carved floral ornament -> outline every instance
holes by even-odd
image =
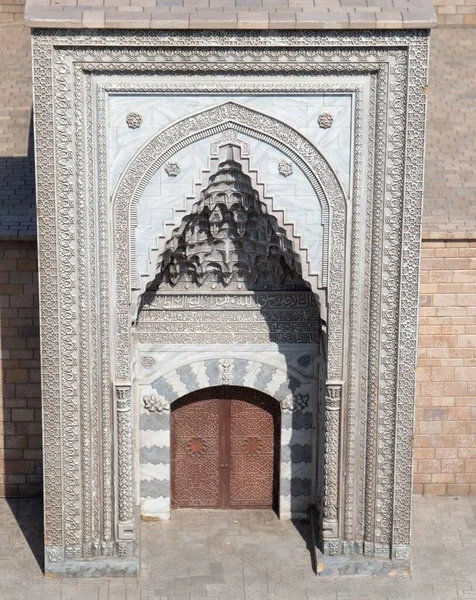
[[[181,171],[181,167],[178,161],[169,161],[165,164],[164,168],[168,176],[174,177],[178,175]]]
[[[225,359],[220,359],[219,364],[219,368],[221,377],[221,381],[222,385],[232,385],[232,374],[234,362],[233,359],[227,358],[223,358]]]
[[[295,394],[284,399],[281,403],[282,410],[293,412],[302,412],[308,406],[309,400],[309,394],[294,393]]]
[[[278,170],[281,175],[285,177],[289,177],[293,172],[293,165],[291,161],[284,159],[280,161],[278,166]]]
[[[170,406],[164,397],[158,394],[156,390],[153,390],[151,394],[147,394],[143,396],[143,402],[145,410],[150,413],[158,413],[167,412],[170,410]]]
[[[61,559],[61,550],[58,548],[50,548],[48,551],[48,558],[49,562],[54,563],[58,563]]]
[[[319,127],[323,129],[327,129],[331,127],[333,123],[334,119],[333,115],[328,112],[324,112],[319,115],[318,120]]]
[[[136,129],[140,127],[142,123],[143,119],[142,115],[140,113],[136,112],[129,112],[126,118],[126,122],[129,128],[134,129]]]

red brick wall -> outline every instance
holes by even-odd
[[[419,341],[417,379],[417,400],[415,433],[414,492],[429,494],[476,494],[476,241],[435,241],[423,241],[421,273]]]
[[[0,346],[1,350],[0,379],[0,495],[29,495],[39,493],[42,488],[42,456],[39,332],[37,265],[36,244],[32,242],[10,242],[0,241]]]

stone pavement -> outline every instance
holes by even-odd
[[[265,511],[177,511],[170,522],[148,522],[142,524],[142,557],[141,576],[137,579],[59,579],[45,578],[35,556],[41,557],[41,505],[39,499],[0,500],[0,600],[200,600],[206,598],[216,600],[476,600],[476,497],[415,497],[412,567],[411,574],[394,574],[390,576],[321,578],[313,574],[306,542],[309,534],[307,525],[296,528],[291,522],[279,522],[272,513]]]

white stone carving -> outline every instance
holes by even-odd
[[[154,357],[150,356],[143,356],[141,359],[141,364],[145,369],[149,369],[153,368],[156,363],[156,361]]]
[[[148,394],[143,396],[143,403],[146,410],[150,413],[161,413],[170,410],[170,406],[164,397],[160,395],[154,390],[152,394]]]
[[[142,123],[143,118],[141,114],[136,112],[129,112],[126,118],[126,122],[129,128],[134,129],[136,129],[140,127]]]
[[[181,168],[180,164],[176,161],[169,161],[165,164],[164,168],[166,172],[169,176],[175,177],[176,176],[181,172]]]
[[[344,365],[350,376],[344,388],[346,410],[343,419],[342,461],[337,493],[344,508],[337,516],[339,538],[330,539],[327,552],[352,552],[352,540],[364,538],[364,554],[388,555],[391,546],[397,559],[405,559],[410,538],[411,463],[419,242],[423,175],[425,96],[428,48],[426,31],[318,32],[185,32],[97,32],[38,30],[33,35],[42,317],[43,392],[45,420],[45,536],[48,549],[60,548],[57,564],[47,560],[47,570],[59,572],[67,546],[70,568],[84,569],[83,558],[100,554],[111,570],[126,552],[114,526],[133,504],[128,481],[133,477],[125,464],[132,424],[128,414],[113,421],[112,381],[127,379],[130,371],[129,262],[129,206],[134,194],[140,195],[143,172],[136,161],[133,172],[126,173],[114,199],[115,225],[108,220],[112,192],[107,186],[106,97],[109,89],[151,93],[164,88],[148,74],[173,72],[182,90],[190,90],[203,73],[209,90],[224,89],[211,73],[239,74],[243,92],[260,93],[254,73],[288,74],[302,94],[313,87],[299,77],[309,72],[354,74],[368,83],[368,129],[362,133],[362,106],[356,108],[354,138],[353,223],[346,223],[344,197],[310,145],[268,116],[231,105],[204,112],[205,120],[189,134],[201,136],[208,127],[245,128],[257,135],[267,135],[294,164],[319,176],[331,205],[329,277],[327,293],[329,378],[341,381]],[[158,135],[144,154],[143,169],[156,170],[169,159],[165,136]],[[121,448],[121,468],[117,471],[119,506],[114,505],[115,452]],[[189,143],[176,128],[166,132],[171,145]],[[335,498],[333,473],[321,498],[329,504]],[[344,357],[342,323],[350,325]],[[253,61],[243,63],[240,46],[253,54]],[[138,74],[138,57],[146,57],[143,74]],[[367,164],[368,179],[361,180],[365,170],[354,166]],[[276,77],[275,89],[278,94],[284,83]],[[111,84],[98,81],[105,73]],[[79,128],[72,137],[71,122]],[[117,433],[119,447],[112,444]]]
[[[280,161],[278,166],[278,170],[281,175],[285,177],[289,177],[293,172],[293,164],[289,161],[284,159]]]
[[[326,112],[319,114],[318,121],[319,127],[323,129],[327,129],[331,127],[333,123],[334,119],[332,114],[327,112]]]
[[[231,385],[233,380],[232,378],[233,364],[233,360],[229,358],[219,360],[219,365],[221,376],[221,383],[224,385]]]

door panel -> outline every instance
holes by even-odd
[[[274,459],[274,421],[273,414],[266,409],[260,402],[253,398],[251,401],[239,400],[234,399],[229,401],[231,411],[230,420],[230,507],[273,507]]]
[[[277,496],[279,453],[279,414],[278,403],[253,390],[223,386],[216,388],[210,388],[191,394],[178,402],[172,407],[171,422],[172,460],[172,507],[243,508],[272,508]]]
[[[172,506],[189,507],[218,507],[220,502],[219,435],[219,401],[214,399],[180,403],[171,415],[172,423],[172,438],[174,443],[172,469]]]

